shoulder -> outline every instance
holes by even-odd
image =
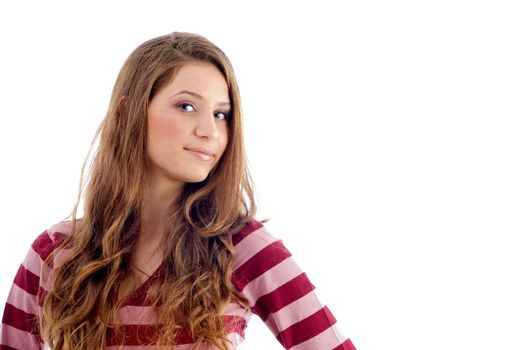
[[[255,219],[253,219],[247,223],[242,230],[232,236],[234,245],[237,245],[246,239],[246,238],[251,237],[250,241],[256,236],[267,236],[269,235],[263,222]]]
[[[49,265],[48,267],[52,268],[57,259],[54,257],[52,262],[48,262],[48,257],[60,246],[64,239],[66,237],[70,234],[72,226],[72,221],[63,221],[52,225],[46,229],[35,238],[31,245],[30,250],[25,260],[24,264],[26,264],[34,267],[35,270],[37,266]]]
[[[46,229],[36,237],[31,246],[34,251],[44,260],[48,257],[51,252],[61,243],[65,236],[69,234],[71,227],[71,221],[65,221],[54,224],[50,227]]]
[[[294,264],[290,251],[286,248],[281,239],[276,237],[268,231],[261,221],[253,220],[242,230],[237,234],[233,236],[233,241],[235,245],[235,253],[233,270],[233,280],[237,287],[241,290],[250,282],[264,275],[267,276],[284,273],[288,275],[292,271],[289,265]]]
[[[275,253],[275,250],[286,250],[281,240],[273,235],[261,221],[253,219],[238,233],[233,235],[232,239],[236,250],[235,265],[239,266],[259,254],[260,255],[266,251]]]

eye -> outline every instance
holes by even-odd
[[[195,107],[190,103],[185,102],[178,104],[177,103],[176,107],[184,112],[186,112],[195,111]],[[191,111],[190,109],[191,107]]]
[[[230,119],[230,112],[228,112],[218,111],[214,113],[214,116],[219,118],[221,120],[226,120]]]

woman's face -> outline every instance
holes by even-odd
[[[148,132],[147,151],[150,159],[149,182],[162,189],[181,188],[184,183],[192,183],[204,181],[212,169],[219,161],[226,147],[228,140],[228,121],[230,110],[230,104],[228,87],[223,75],[214,65],[204,62],[193,62],[184,65],[176,72],[171,82],[157,93],[150,102],[148,117]]]

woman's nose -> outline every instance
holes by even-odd
[[[211,139],[215,139],[219,137],[219,132],[216,120],[214,116],[214,111],[207,111],[199,115],[197,124],[196,129],[196,134],[200,137],[206,137]]]

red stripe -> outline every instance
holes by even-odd
[[[123,345],[127,346],[136,345],[150,345],[155,342],[155,337],[158,331],[155,325],[123,325],[118,332],[115,328],[109,328],[107,335],[107,345],[112,346]],[[243,317],[235,316],[222,316],[227,333],[235,332],[244,337],[244,330],[246,327],[246,321]],[[195,341],[187,327],[183,327],[175,337],[175,345],[190,344]]]
[[[234,332],[238,334],[242,337],[244,338],[245,336],[245,329],[247,326],[247,321],[244,317],[238,316],[222,316],[222,318],[225,324],[225,326],[227,333],[232,333]]]
[[[2,323],[13,327],[22,331],[28,332],[37,335],[39,334],[39,327],[38,316],[31,314],[25,312],[8,303],[6,303],[2,320]]]
[[[33,243],[32,246],[33,250],[38,254],[44,262],[47,258],[56,247],[61,240],[64,236],[64,234],[57,233],[53,234],[53,241],[46,230],[39,235]]]
[[[233,272],[232,276],[232,280],[238,289],[242,291],[246,285],[292,255],[286,248],[281,240],[273,243],[267,246],[252,257]]]
[[[232,235],[232,240],[234,245],[236,245],[245,238],[252,233],[263,226],[264,225],[260,222],[256,220],[253,220],[246,224],[246,225],[242,230],[237,233]]]
[[[14,280],[14,284],[21,288],[30,294],[37,295],[39,288],[39,277],[30,271],[26,269],[23,265],[20,265]]]
[[[310,316],[280,332],[277,337],[278,341],[287,349],[310,339],[326,330],[336,323],[336,320],[327,307],[324,307],[317,312]]]
[[[333,349],[331,350],[356,350],[355,346],[354,346],[350,340],[351,339],[347,339],[345,342]]]
[[[272,292],[261,297],[257,300],[253,309],[256,314],[265,322],[269,314],[278,311],[284,307],[306,295],[315,289],[314,285],[310,281],[305,273],[303,273],[289,281]]]
[[[164,265],[160,265],[148,279],[132,293],[131,293],[123,303],[123,306],[150,306],[151,302],[148,298],[148,292],[151,286],[163,278],[164,274]]]
[[[4,345],[0,344],[0,350],[17,350],[19,349],[12,348],[6,345]]]

